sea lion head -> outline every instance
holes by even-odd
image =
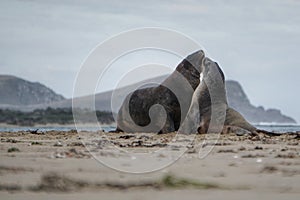
[[[207,76],[208,72],[212,77],[216,78],[218,74],[220,76],[224,84],[225,80],[225,76],[223,72],[217,62],[214,61],[209,58],[205,57],[203,60],[202,58],[201,71],[202,72],[204,73],[203,76]]]
[[[202,71],[201,67],[204,57],[205,59],[205,54],[203,50],[199,50],[195,52],[186,57],[185,61],[186,61],[196,69],[200,74]]]
[[[174,84],[174,80],[178,79],[178,74],[182,75],[189,83],[194,90],[199,84],[200,82],[200,75],[202,72],[202,65],[201,67],[204,57],[205,59],[205,54],[203,50],[199,50],[187,56],[176,68],[176,72],[174,73],[166,79],[169,82],[173,84]]]

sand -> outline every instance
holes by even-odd
[[[1,140],[0,147],[0,199],[7,199],[85,199],[201,199],[299,199],[300,193],[300,157],[299,134],[289,134],[271,137],[261,134],[257,136],[238,136],[234,134],[218,135],[212,134],[208,139],[206,135],[178,136],[176,141],[176,133],[161,135],[152,134],[98,133],[83,132],[79,134],[75,131],[63,132],[51,131],[49,132],[34,132],[0,133]],[[121,170],[135,172],[151,171],[147,173],[136,174],[121,172]],[[176,157],[182,150],[187,150],[180,158]],[[115,170],[105,165],[114,166]],[[157,168],[161,170],[152,171]]]

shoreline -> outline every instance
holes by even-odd
[[[74,123],[66,124],[59,124],[55,123],[51,124],[52,123],[44,124],[36,124],[32,126],[26,126],[16,125],[4,123],[0,123],[0,128],[10,128],[19,127],[17,128],[26,127],[34,127],[32,128],[38,127],[36,128],[43,127],[74,127],[75,129],[75,125]],[[76,126],[81,127],[97,127],[98,125],[103,126],[116,126],[116,123],[106,124],[101,124],[87,123],[84,123],[80,124],[76,124]]]
[[[24,126],[8,124],[4,123],[0,123],[0,132],[11,131],[9,132],[22,131],[37,129],[40,129],[40,131],[48,131],[52,130],[59,131],[69,131],[75,129],[76,131],[76,129],[80,131],[97,131],[101,130],[110,131],[115,130],[116,126],[116,123],[104,124],[86,123],[76,124],[76,127],[74,123],[70,124],[59,124],[55,123],[51,124],[52,123],[44,124],[37,124],[33,126]],[[280,124],[259,125],[253,124],[255,127],[259,129],[277,133],[299,133],[300,131],[300,125],[290,125],[284,124],[278,125]]]

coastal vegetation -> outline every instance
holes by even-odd
[[[0,123],[4,123],[13,125],[28,126],[32,126],[36,124],[70,124],[74,123],[73,112],[71,108],[50,108],[45,109],[37,109],[33,111],[27,112],[5,109],[0,109]],[[111,112],[101,111],[96,111],[96,115],[99,123],[104,123],[109,124],[115,121]],[[90,110],[86,109],[77,109],[75,112],[80,114],[81,118],[81,122],[88,123],[92,123],[90,116],[94,113]]]

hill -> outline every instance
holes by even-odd
[[[13,106],[24,106],[40,104],[45,104],[66,99],[61,95],[59,95],[49,88],[37,82],[31,82],[14,76],[6,75],[0,75],[0,104],[4,105]]]
[[[45,109],[49,107],[54,108],[68,108],[72,107],[72,99],[65,99],[60,95],[55,94],[52,90],[38,83],[33,83],[14,77],[10,77],[12,83],[8,84],[9,88],[10,89],[3,87],[3,80],[1,86],[1,77],[0,80],[0,104],[0,108],[6,108],[25,111],[32,111],[35,109]],[[263,122],[270,123],[297,123],[294,119],[283,114],[277,109],[265,109],[261,106],[257,107],[252,104],[240,84],[236,81],[228,80],[226,83],[226,87],[229,105],[238,111],[248,120],[253,123],[259,123]],[[114,94],[119,104],[123,101],[124,97],[131,91],[135,90],[138,86],[151,82],[161,83],[167,76],[161,76],[155,78],[121,88],[115,91]],[[95,106],[96,110],[111,112],[111,97],[114,91],[107,91],[95,95]],[[93,109],[86,106],[89,98],[88,96],[84,96],[73,99],[79,103],[79,108],[84,108]],[[12,94],[8,94],[11,89]],[[117,113],[117,109],[112,111]],[[21,85],[25,83],[25,87]],[[6,102],[5,106],[2,102]],[[6,95],[3,98],[2,94]]]
[[[226,82],[226,88],[229,106],[237,110],[248,120],[253,123],[258,123],[262,122],[271,123],[296,123],[296,121],[292,118],[282,114],[280,110],[272,108],[270,109],[265,109],[261,106],[257,107],[251,104],[251,103],[244,91],[242,87],[237,81],[229,80],[227,81]]]

